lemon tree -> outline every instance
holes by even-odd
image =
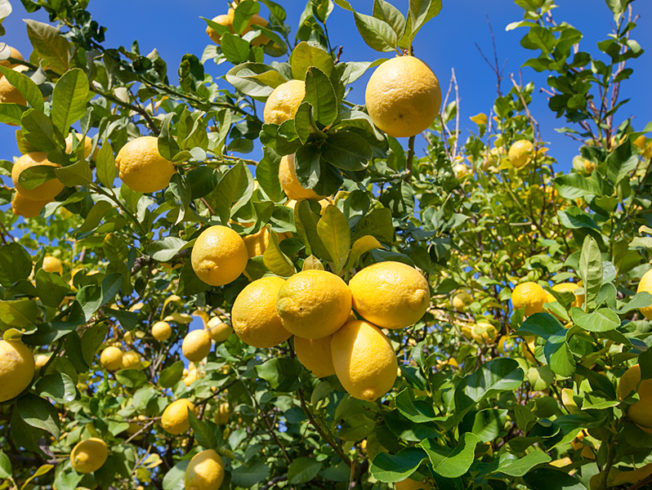
[[[141,54],[137,41],[128,47],[110,45],[83,2],[21,0],[28,13],[45,12],[50,22],[25,19],[32,52],[19,54],[6,35],[0,44],[0,123],[14,126],[20,155],[3,155],[0,223],[0,488],[224,489],[229,488],[583,488],[646,487],[652,485],[651,276],[652,126],[631,117],[625,90],[643,50],[637,40],[636,0],[596,2],[596,12],[614,26],[595,47],[555,11],[555,0],[514,0],[524,14],[506,27],[523,33],[520,43],[533,57],[522,60],[524,76],[543,73],[544,87],[511,79],[472,121],[473,131],[460,131],[458,102],[452,101],[445,72],[422,61],[412,45],[421,28],[447,7],[442,0],[350,2],[343,0],[306,0],[298,25],[288,25],[285,7],[271,0],[238,0],[204,16],[206,48],[169,67],[156,51]],[[327,27],[333,8],[352,16],[363,43],[379,53],[377,59],[353,60],[334,43]],[[578,153],[556,162],[542,133],[533,101],[542,91],[563,132],[576,140]],[[364,106],[350,99],[350,87],[366,83]],[[0,20],[11,14],[11,3],[0,0]]]

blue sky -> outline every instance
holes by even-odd
[[[468,117],[479,112],[489,113],[496,94],[495,76],[481,57],[475,45],[479,44],[487,55],[491,55],[491,41],[487,20],[493,25],[500,64],[505,63],[505,74],[514,73],[518,80],[520,65],[533,53],[520,47],[519,42],[524,30],[505,32],[507,23],[522,19],[522,10],[510,0],[445,0],[441,14],[421,30],[414,43],[415,55],[427,62],[438,77],[444,90],[448,88],[451,70],[455,70],[460,90],[462,130],[467,131],[476,128]],[[176,69],[181,58],[187,51],[200,56],[209,39],[204,33],[205,25],[200,16],[211,18],[227,10],[228,1],[187,0],[183,2],[168,0],[91,0],[89,9],[100,24],[108,27],[106,45],[116,47],[120,45],[129,46],[133,40],[138,40],[142,52],[146,53],[156,48],[167,62],[171,78],[176,79]],[[612,26],[612,17],[603,0],[558,0],[560,6],[555,12],[556,21],[565,21],[578,28],[585,34],[582,49],[595,53],[597,41],[604,39]],[[622,113],[634,115],[634,127],[641,130],[652,117],[652,101],[649,85],[652,74],[652,50],[631,64],[635,71],[634,78],[624,84],[621,92],[632,100]],[[333,44],[345,46],[342,59],[346,61],[370,60],[385,56],[368,48],[358,35],[350,12],[336,6],[328,24]],[[540,122],[544,140],[551,142],[551,154],[559,160],[561,168],[568,169],[573,156],[577,153],[577,143],[553,130],[565,124],[548,110],[545,96],[537,91],[532,109],[533,115]],[[23,19],[28,17],[19,0],[13,0],[14,13],[4,22],[7,34],[2,40],[16,47],[27,57],[30,50]],[[652,19],[652,1],[638,0],[634,4],[635,12],[642,16],[634,36],[645,49],[652,49],[652,29],[646,29]],[[0,129],[0,159],[10,159],[17,154],[13,128],[2,125]],[[288,23],[295,25],[305,4],[303,0],[281,1],[288,12]],[[351,97],[354,102],[362,103],[368,74],[355,85]],[[523,81],[534,80],[539,88],[546,80],[527,67],[522,70]],[[370,13],[373,1],[353,0],[354,6],[364,13]],[[215,76],[221,75],[227,68],[208,63],[207,70]],[[407,9],[408,0],[391,0],[404,13]],[[42,12],[37,12],[34,17],[42,21],[48,21]],[[502,87],[508,91],[509,78]]]

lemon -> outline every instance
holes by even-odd
[[[47,272],[52,273],[56,273],[62,276],[63,272],[63,267],[61,262],[58,258],[51,256],[44,256],[42,263],[42,269]]]
[[[269,244],[270,238],[270,231],[265,227],[255,233],[248,235],[243,238],[250,258],[263,255]],[[291,236],[291,233],[278,233],[278,239],[281,241]]]
[[[477,342],[482,344],[491,343],[495,341],[498,335],[496,327],[492,324],[488,322],[484,321],[480,321],[473,325],[471,333],[472,338]]]
[[[627,412],[628,417],[642,429],[648,431],[652,430],[652,379],[641,380],[641,372],[640,367],[637,363],[626,371],[618,382],[617,393],[619,399],[625,399],[632,391],[637,391],[640,400],[630,406]]]
[[[401,262],[388,261],[377,263],[369,266],[356,273],[349,283],[353,296],[353,306],[356,312],[367,320],[380,327],[393,329],[402,328],[416,323],[424,314],[429,306],[430,298],[428,282],[418,270]]]
[[[233,329],[238,337],[245,343],[252,346],[262,348],[275,346],[285,341],[290,337],[291,333],[283,327],[281,319],[276,310],[276,302],[279,292],[286,281],[279,277],[267,276],[252,282],[240,292],[233,304],[231,318]]]
[[[341,278],[329,272],[320,270],[305,270],[290,277],[279,291],[276,303],[276,309],[286,330],[300,337],[308,339],[316,339],[328,336],[332,334],[345,324],[350,314],[352,302],[351,290]]]
[[[70,460],[73,468],[79,473],[92,473],[102,467],[108,458],[108,448],[106,444],[102,439],[95,437],[91,437],[76,444],[70,455]]]
[[[151,329],[151,334],[157,341],[162,342],[170,338],[171,334],[172,334],[172,330],[168,322],[162,321],[154,323]]]
[[[190,362],[187,370],[184,370],[184,376],[183,381],[186,386],[189,386],[196,381],[201,377],[199,372],[196,366],[193,362]]]
[[[83,157],[84,159],[88,158],[91,154],[93,146],[92,137],[84,136],[83,144],[81,144],[77,147],[77,151],[80,151],[80,147],[83,147]],[[78,141],[82,140],[81,139],[81,135],[73,135],[73,133],[70,133],[65,140],[66,145],[65,150],[66,153],[71,153],[73,148],[73,137]],[[92,155],[95,156],[96,152]]]
[[[17,159],[12,168],[11,176],[15,188],[24,198],[40,201],[51,201],[63,190],[64,186],[58,179],[54,178],[50,179],[33,189],[25,189],[19,182],[20,174],[27,169],[36,166],[45,166],[60,167],[60,165],[50,162],[47,158],[47,154],[42,152],[30,152]]]
[[[472,296],[467,292],[462,290],[455,293],[452,298],[451,303],[452,307],[457,311],[463,312],[469,304],[470,305],[473,301]]]
[[[304,188],[298,180],[295,167],[295,155],[293,154],[282,157],[279,167],[279,180],[283,190],[290,200],[299,200],[308,199],[319,200],[323,198],[313,191],[315,190]]]
[[[213,286],[219,286],[227,284],[235,280],[244,272],[249,258],[244,241],[234,230],[222,225],[216,225],[208,228],[202,232],[196,240],[191,253],[191,261],[193,269],[199,278],[204,282]]]
[[[461,180],[467,177],[472,175],[473,171],[472,170],[468,165],[461,163],[457,163],[453,168],[453,172],[455,176],[458,180]]]
[[[301,80],[290,80],[277,86],[269,96],[264,107],[264,111],[263,115],[265,124],[275,124],[279,125],[288,120],[294,119],[297,111],[305,95],[305,82]]]
[[[234,9],[229,9],[227,14],[218,15],[211,20],[218,24],[229,28],[233,34]],[[256,25],[264,27],[267,27],[268,21],[259,15],[255,13],[249,20],[247,25],[242,34],[243,35],[251,31],[251,26]],[[220,34],[208,25],[206,32],[213,42],[220,45],[221,39]],[[269,38],[262,33],[250,43],[254,46],[263,45],[269,43]]]
[[[221,402],[217,408],[214,421],[218,425],[224,425],[227,423],[230,416],[230,407],[228,402]]]
[[[408,137],[413,136],[427,129],[437,117],[441,103],[441,89],[438,80],[430,68],[422,61],[412,56],[401,56],[386,61],[377,68],[371,76],[366,87],[365,96],[366,105],[370,118],[377,127],[388,134],[395,137]]]
[[[213,317],[208,321],[207,325],[207,330],[212,340],[216,342],[221,342],[226,340],[231,334],[234,330],[229,325],[225,323],[218,317]]]
[[[158,138],[151,136],[141,136],[130,141],[121,148],[115,160],[120,179],[130,188],[141,193],[152,193],[163,189],[167,187],[171,178],[176,171],[174,164],[160,155],[158,148]]]
[[[18,50],[11,46],[5,46],[10,49],[9,57],[12,58],[25,61],[22,55]],[[2,59],[4,60],[0,60],[0,66],[4,66],[9,68],[13,68],[17,66],[23,66],[21,65],[17,65],[12,63],[7,59]],[[0,75],[1,78],[3,76],[1,75]]]
[[[179,399],[169,404],[164,411],[161,418],[161,425],[164,430],[170,434],[177,435],[184,433],[190,428],[188,410],[194,412],[195,408],[194,404],[189,399]]]
[[[211,338],[207,331],[202,329],[197,329],[188,333],[183,340],[182,345],[182,350],[183,354],[189,361],[198,362],[207,357],[210,351],[211,345]]]
[[[347,323],[332,336],[331,343],[331,349],[333,365],[338,379],[346,391],[355,398],[370,401],[374,401],[389,391],[392,387],[397,375],[398,366],[397,359],[389,340],[378,327],[365,321],[355,320]]]
[[[100,362],[103,367],[109,371],[115,371],[122,368],[122,359],[123,355],[122,351],[118,348],[114,346],[109,346],[103,350],[100,356]]]
[[[637,289],[637,293],[643,292],[647,292],[652,294],[652,269],[650,269],[642,276],[638,285]],[[648,319],[652,319],[652,305],[640,308],[640,312]]]
[[[546,302],[550,302],[548,296],[543,288],[535,282],[528,281],[517,285],[513,291],[511,297],[514,309],[519,309],[524,308],[526,317],[543,311],[543,306]]]
[[[47,363],[50,360],[51,354],[47,353],[37,353],[34,357],[35,370],[38,370],[43,368]]]
[[[561,283],[553,286],[552,289],[553,291],[563,293],[570,292],[575,293],[575,299],[571,306],[577,307],[581,307],[584,303],[585,299],[584,293],[578,294],[574,292],[579,289],[581,285],[574,283]]]
[[[25,218],[32,218],[40,215],[40,213],[43,208],[49,201],[37,201],[25,198],[22,194],[16,192],[13,197],[11,203],[11,208],[14,215],[21,216]]]
[[[301,364],[313,373],[316,377],[320,378],[329,376],[335,374],[335,370],[332,359],[331,350],[331,336],[324,337],[319,339],[306,339],[294,336],[294,347],[297,357]]]
[[[225,472],[224,469],[224,464],[218,453],[214,449],[209,449],[200,452],[191,459],[186,469],[184,480],[185,486],[185,490],[218,490],[223,482]]]
[[[18,104],[23,106],[27,106],[26,100],[22,94],[13,86],[5,76],[0,76],[0,103],[9,103]],[[28,69],[24,66],[17,66],[12,69],[18,72],[22,72]]]
[[[532,143],[528,140],[518,140],[512,144],[508,152],[508,157],[511,164],[514,168],[519,169],[527,165],[532,159],[534,155],[534,148]]]
[[[0,340],[0,404],[15,397],[29,386],[35,373],[35,365],[33,353],[22,341],[18,340],[6,341],[8,340]]]
[[[415,480],[409,478],[404,480],[394,483],[394,490],[431,490],[433,487],[428,483]]]
[[[137,369],[141,363],[141,359],[138,353],[134,351],[128,351],[123,354],[121,364],[122,369]]]

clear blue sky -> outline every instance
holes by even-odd
[[[415,44],[415,54],[429,64],[446,90],[450,79],[451,69],[455,70],[460,89],[461,109],[461,128],[468,131],[476,126],[467,119],[478,112],[489,112],[496,94],[495,77],[478,52],[475,43],[479,44],[488,56],[492,54],[487,18],[491,22],[495,35],[500,63],[505,63],[505,74],[515,73],[518,80],[520,65],[533,53],[520,47],[519,42],[524,30],[505,32],[507,23],[522,19],[522,11],[510,0],[444,0],[442,13],[419,32]],[[200,56],[209,39],[204,33],[205,25],[200,16],[211,18],[227,10],[228,1],[186,0],[91,0],[89,9],[100,24],[108,27],[106,45],[116,47],[120,45],[129,46],[133,40],[138,40],[142,52],[147,53],[155,47],[167,62],[171,79],[176,79],[176,69],[181,58],[187,51]],[[631,99],[623,114],[634,114],[634,127],[641,130],[652,117],[652,99],[649,88],[652,70],[652,1],[638,0],[633,5],[641,18],[634,36],[647,52],[631,65],[635,70],[634,78],[623,85],[622,93]],[[555,12],[556,21],[565,21],[578,28],[585,34],[582,49],[596,53],[596,41],[603,40],[612,27],[612,17],[603,0],[559,0],[560,6]],[[334,44],[345,46],[342,58],[345,62],[369,60],[384,56],[366,47],[358,35],[350,12],[335,7],[328,25]],[[544,139],[551,142],[551,152],[559,161],[562,168],[569,169],[571,159],[577,152],[577,143],[553,131],[564,124],[548,110],[544,94],[537,93],[532,114],[540,122]],[[7,34],[2,40],[16,47],[27,57],[30,50],[23,19],[28,16],[18,0],[13,0],[14,13],[4,22]],[[9,160],[18,153],[14,138],[15,129],[0,124],[0,158]],[[295,25],[306,1],[281,1],[288,11],[289,23]],[[367,76],[354,86],[352,101],[362,103]],[[522,72],[524,81],[533,80],[540,87],[545,80],[527,67]],[[353,4],[365,13],[370,13],[373,1],[353,0]],[[224,73],[225,68],[208,63],[207,70],[216,76]],[[408,0],[391,0],[404,13],[407,9]],[[33,14],[38,20],[47,21],[42,11]],[[509,89],[507,78],[503,89]]]

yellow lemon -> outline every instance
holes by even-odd
[[[158,139],[153,136],[141,136],[130,141],[121,148],[115,160],[120,179],[130,188],[141,193],[150,193],[162,190],[167,187],[171,178],[176,171],[174,164],[159,154],[158,147]]]
[[[332,359],[331,350],[331,336],[324,337],[319,339],[306,339],[294,336],[294,346],[296,355],[301,364],[313,373],[316,377],[321,378],[335,374],[335,370]]]
[[[255,233],[248,235],[243,238],[250,258],[263,255],[269,244],[270,238],[270,231],[265,227]],[[292,236],[290,232],[286,233],[279,233],[278,236],[279,242]]]
[[[35,373],[35,365],[33,353],[22,341],[18,340],[8,341],[4,340],[0,340],[0,404],[15,397],[29,386]]]
[[[194,412],[195,408],[194,404],[189,399],[179,399],[169,404],[164,411],[161,418],[161,425],[164,430],[170,434],[177,435],[184,433],[190,428],[188,410]]]
[[[84,139],[83,143],[78,146],[77,150],[79,151],[81,146],[83,146],[83,157],[84,159],[88,158],[91,154],[93,146],[92,138],[84,135]],[[73,133],[70,133],[65,140],[66,145],[65,150],[66,153],[71,153],[73,148],[73,137],[78,141],[82,140],[81,139],[81,135],[73,135]],[[92,155],[95,157],[96,152]]]
[[[208,449],[196,454],[190,461],[186,469],[184,480],[185,486],[185,490],[218,490],[223,482],[225,472],[224,469],[224,464],[218,453],[212,449]]]
[[[473,325],[471,335],[474,340],[479,343],[491,343],[495,341],[497,337],[498,333],[496,327],[492,324],[488,322],[484,321],[480,321]]]
[[[208,228],[202,232],[196,240],[191,253],[191,261],[193,269],[199,278],[208,285],[219,286],[231,283],[244,272],[249,258],[246,246],[243,240],[234,230],[222,225],[216,225]]]
[[[575,293],[576,290],[580,288],[580,285],[576,283],[561,283],[553,286],[552,289],[553,291],[562,293],[569,292]],[[575,294],[575,299],[571,306],[577,307],[581,307],[584,303],[585,299],[585,295],[583,294]]]
[[[638,285],[637,289],[637,293],[643,292],[647,292],[652,294],[652,269],[650,269],[642,276]],[[648,319],[652,319],[652,305],[640,308],[640,312]]]
[[[168,322],[162,321],[154,323],[151,329],[151,334],[157,341],[162,342],[170,338],[171,334],[172,334],[172,330]]]
[[[528,281],[517,285],[513,291],[511,297],[514,309],[518,309],[525,308],[525,315],[529,316],[543,311],[543,306],[546,302],[550,302],[548,296],[543,288],[535,282]]]
[[[408,478],[408,479],[403,480],[394,484],[394,490],[432,490],[433,486],[424,481],[419,481]]]
[[[109,346],[103,350],[100,356],[100,362],[103,367],[109,371],[115,371],[122,368],[122,358],[123,354],[121,350],[114,346]]]
[[[192,361],[189,365],[189,369],[184,370],[184,376],[183,381],[186,386],[189,386],[200,378],[200,373],[195,365]]]
[[[219,15],[212,19],[212,21],[218,24],[229,28],[233,34],[233,27],[234,11],[233,9],[229,9],[227,14]],[[269,22],[258,14],[254,14],[249,20],[247,25],[242,34],[243,35],[251,31],[251,25],[258,25],[266,28]],[[206,32],[213,42],[220,45],[221,39],[221,35],[212,28],[213,27],[207,26]],[[250,43],[255,46],[267,44],[270,41],[268,37],[261,33],[261,34]]]
[[[382,328],[396,329],[406,327],[419,321],[426,311],[430,301],[430,296],[428,283],[424,276],[415,268],[401,262],[387,261],[377,263],[369,266],[356,273],[349,283],[353,296],[353,306],[356,312],[369,321]]]
[[[273,347],[285,341],[290,337],[291,333],[283,327],[281,319],[276,310],[276,302],[279,292],[286,281],[279,277],[267,276],[252,282],[240,292],[233,304],[231,318],[233,329],[238,337],[246,344],[260,348]]]
[[[290,200],[298,200],[309,199],[318,200],[323,199],[314,190],[305,188],[299,183],[294,162],[295,158],[294,154],[283,156],[279,166],[279,180],[283,190]]]
[[[305,270],[290,277],[280,289],[276,302],[276,309],[286,330],[300,337],[308,339],[316,339],[328,336],[338,330],[347,320],[351,311],[352,301],[351,290],[341,278],[329,272],[320,270]]]
[[[56,273],[60,275],[63,274],[63,267],[61,262],[58,258],[51,256],[44,256],[42,263],[42,269],[47,272]]]
[[[134,351],[128,351],[123,354],[121,364],[122,369],[137,369],[141,363],[141,359],[138,353]]]
[[[11,46],[5,46],[10,49],[9,50],[9,57],[15,59],[21,60],[25,61],[22,55],[18,50]],[[7,59],[2,59],[4,60],[0,60],[0,66],[4,66],[9,68],[13,68],[17,66],[23,66],[21,65],[17,65],[12,63]]]
[[[336,374],[340,382],[347,392],[355,398],[370,401],[374,401],[389,391],[392,387],[397,375],[398,365],[396,356],[389,340],[378,327],[365,321],[355,320],[347,323],[332,336],[331,343],[332,359]]]
[[[51,201],[63,190],[64,186],[58,179],[54,178],[48,180],[42,184],[32,189],[27,189],[22,186],[19,181],[19,177],[23,171],[29,168],[37,166],[43,166],[60,167],[60,165],[50,162],[47,158],[47,154],[42,152],[30,152],[17,159],[12,168],[11,176],[15,188],[24,198],[40,201]]]
[[[230,416],[230,407],[227,401],[222,403],[220,403],[217,409],[214,420],[217,425],[224,425],[227,423]]]
[[[40,213],[43,208],[49,201],[37,201],[25,198],[22,194],[16,192],[13,197],[11,203],[11,208],[14,215],[21,216],[25,218],[32,218],[40,215]]]
[[[652,428],[652,379],[641,380],[641,373],[640,366],[637,364],[629,368],[623,375],[619,381],[617,389],[617,394],[619,399],[624,399],[633,391],[637,391],[640,400],[630,406],[627,412],[628,417],[642,429],[648,431]]]
[[[269,96],[266,102],[263,115],[265,124],[275,124],[279,125],[288,120],[294,119],[297,111],[305,95],[305,82],[301,80],[291,80],[278,85]]]
[[[106,444],[102,439],[96,437],[92,437],[88,439],[80,441],[73,449],[70,455],[70,460],[73,468],[79,473],[92,473],[102,467],[108,458],[108,448]]]
[[[473,173],[471,168],[469,166],[462,163],[457,163],[453,168],[453,172],[455,176],[458,180],[461,180],[469,176]]]
[[[370,118],[377,127],[388,134],[395,137],[408,137],[413,136],[427,129],[437,117],[441,103],[441,89],[438,80],[430,68],[422,61],[412,56],[401,56],[386,61],[377,68],[371,76],[366,87],[365,96],[365,102]]]
[[[34,362],[36,371],[37,370],[42,369],[47,363],[50,360],[51,354],[47,353],[37,353],[34,357]]]
[[[5,76],[0,76],[0,103],[10,103],[22,105],[27,106],[26,100],[22,94],[13,86]],[[27,67],[21,65],[13,68],[14,71],[21,72],[26,71]]]
[[[207,331],[202,329],[198,329],[190,332],[186,335],[182,343],[182,351],[184,356],[189,360],[193,362],[198,362],[207,357],[210,351],[211,345],[211,338]]]
[[[218,317],[212,317],[208,322],[206,326],[209,334],[213,341],[217,342],[221,342],[226,340],[231,334],[234,330],[229,325],[224,322]]]
[[[532,143],[528,140],[518,140],[512,144],[508,152],[508,157],[511,164],[514,168],[519,169],[527,165],[532,159],[534,155],[534,148]]]
[[[451,300],[451,304],[454,309],[461,312],[465,311],[466,307],[472,303],[473,299],[471,295],[467,292],[462,290],[455,293]]]

